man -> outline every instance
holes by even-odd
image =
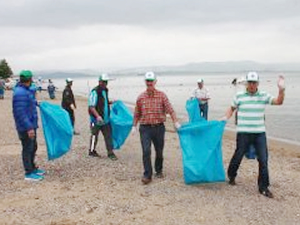
[[[48,84],[47,88],[50,99],[55,99],[55,92],[57,88],[56,88],[51,79],[48,80]]]
[[[38,77],[38,79],[36,83],[37,92],[38,90],[41,94],[43,83],[42,77]]]
[[[137,99],[134,114],[134,121],[133,128],[132,132],[135,133],[138,122],[140,123],[139,129],[142,148],[143,154],[143,160],[144,172],[142,180],[143,184],[149,184],[152,180],[152,174],[151,151],[151,143],[153,143],[156,153],[155,164],[156,178],[163,178],[163,152],[164,144],[165,128],[164,123],[166,120],[166,114],[170,114],[174,124],[177,129],[181,126],[180,125],[176,117],[175,111],[173,109],[167,97],[163,92],[156,89],[155,86],[157,81],[156,76],[153,72],[147,72],[145,75],[146,91],[140,94]]]
[[[245,91],[239,92],[236,94],[230,107],[227,111],[224,119],[228,119],[231,117],[235,110],[237,110],[237,130],[236,149],[229,165],[227,173],[228,175],[230,185],[235,185],[235,179],[237,175],[237,171],[239,167],[244,155],[248,150],[250,145],[254,145],[259,165],[258,185],[259,192],[266,197],[273,198],[273,195],[269,189],[268,156],[265,122],[265,107],[267,104],[276,105],[281,105],[284,100],[284,93],[285,89],[283,76],[279,76],[278,84],[279,92],[277,98],[275,98],[266,92],[258,90],[259,80],[259,75],[255,72],[249,72],[246,77],[247,82]]]
[[[193,91],[192,96],[193,98],[197,98],[199,102],[200,114],[200,116],[206,119],[207,121],[208,115],[208,100],[210,99],[209,90],[205,87],[204,86],[204,80],[202,79],[198,79],[197,84],[198,84],[198,88]]]
[[[104,138],[105,143],[107,151],[108,158],[112,160],[117,160],[117,158],[113,151],[113,147],[112,132],[110,121],[109,119],[110,115],[110,108],[109,106],[112,102],[109,101],[107,84],[110,79],[108,74],[101,74],[99,78],[99,82],[97,86],[91,91],[88,104],[89,108],[90,122],[91,133],[90,142],[89,155],[93,157],[100,157],[96,150],[95,150],[98,140],[99,131],[101,131]]]
[[[20,74],[20,82],[16,86],[13,93],[13,113],[17,131],[22,144],[22,156],[23,164],[25,172],[25,180],[34,181],[41,181],[44,177],[45,171],[38,168],[35,164],[35,157],[37,149],[36,130],[38,127],[37,104],[35,97],[30,90],[32,79],[32,72],[28,70],[23,70]]]
[[[62,104],[61,102],[62,108],[63,108],[68,112],[71,120],[71,123],[74,129],[74,135],[79,135],[79,133],[75,131],[75,116],[74,112],[76,108],[75,98],[73,93],[72,88],[73,81],[71,78],[67,78],[66,81],[66,86],[63,92],[62,97]]]
[[[5,88],[5,84],[4,80],[0,79],[0,99],[4,99]]]

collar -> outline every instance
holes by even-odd
[[[251,93],[247,91],[249,90],[246,90],[246,94],[250,96],[254,96],[259,95],[259,90],[257,89],[255,93]]]

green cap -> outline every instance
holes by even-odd
[[[68,78],[66,79],[66,83],[70,83],[74,81],[72,80],[74,79]]]
[[[20,73],[20,77],[28,78],[32,78],[32,76],[33,76],[31,71],[29,70],[22,70]]]

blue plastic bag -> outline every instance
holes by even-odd
[[[110,116],[110,121],[112,129],[113,148],[116,149],[120,149],[122,145],[123,145],[129,134],[132,128],[133,122],[133,117],[132,113],[125,104],[121,101],[116,101],[112,104]]]
[[[184,124],[178,131],[182,151],[184,180],[186,184],[214,182],[221,182],[225,181],[225,174],[222,156],[222,138],[226,122],[222,121],[207,121],[200,116],[199,104],[197,99],[191,99],[186,102],[186,107],[189,117],[189,123]]]
[[[222,152],[222,138],[224,129],[226,124],[223,120],[222,122],[216,121],[208,121],[204,120],[202,121],[184,124],[178,131],[181,146],[182,150],[183,164],[183,168],[184,180],[186,184],[202,183],[213,182],[221,182],[225,181],[225,174],[223,165]]]
[[[53,160],[60,157],[65,154],[69,151],[71,146],[73,134],[73,129],[69,115],[61,106],[53,104],[46,102],[41,102],[39,105],[45,140],[47,148],[48,160]]]
[[[248,149],[249,150],[245,153],[245,157],[248,159],[256,159],[257,155],[256,157],[256,152],[255,148],[253,144],[251,144]]]
[[[205,120],[202,116],[201,118],[200,111],[199,102],[197,98],[193,98],[186,101],[186,109],[188,113],[189,118],[189,122],[195,122]]]

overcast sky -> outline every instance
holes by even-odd
[[[294,0],[10,0],[0,0],[0,59],[5,58],[14,71],[25,69],[37,70],[76,69],[94,69],[101,70],[109,68],[123,68],[158,65],[180,65],[192,62],[205,62],[251,60],[262,62],[300,62],[300,0]]]

